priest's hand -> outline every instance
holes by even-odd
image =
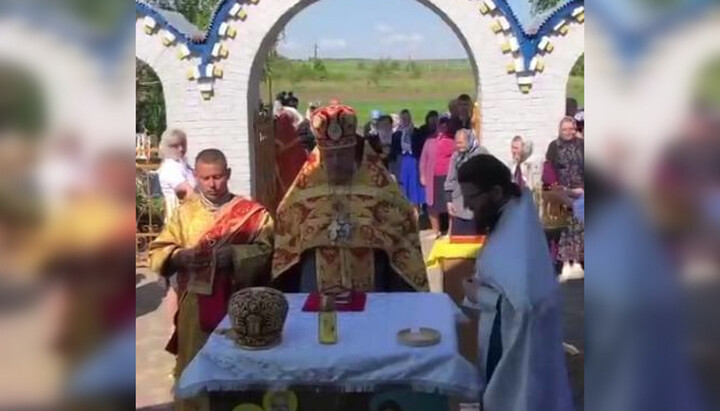
[[[215,254],[216,262],[216,266],[221,269],[232,269],[234,265],[233,258],[233,251],[232,246],[228,245],[223,245],[217,249]]]
[[[179,269],[183,268],[186,269],[192,269],[203,268],[209,266],[213,255],[209,252],[195,248],[185,248],[187,249],[182,249],[174,253],[172,257],[172,262],[173,266]]]
[[[172,266],[176,268],[189,268],[194,260],[194,249],[180,249],[173,253],[171,259]],[[169,271],[174,271],[173,269]]]

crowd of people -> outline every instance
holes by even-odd
[[[571,266],[582,262],[583,227],[580,214],[570,212],[569,223],[548,245],[532,190],[540,187],[568,213],[583,196],[583,141],[573,117],[562,118],[557,139],[550,144],[543,164],[533,159],[531,142],[519,135],[509,139],[510,162],[502,162],[485,150],[473,124],[473,100],[465,94],[450,102],[448,114],[429,111],[422,126],[415,127],[409,110],[402,110],[397,118],[375,110],[371,121],[360,130],[355,110],[336,101],[308,112],[308,119],[297,111],[298,99],[291,93],[281,93],[274,108],[274,116],[285,121],[292,136],[281,136],[282,147],[302,147],[302,160],[291,182],[283,185],[282,200],[273,213],[251,199],[232,194],[227,186],[231,173],[223,153],[213,148],[201,150],[192,168],[185,159],[187,136],[179,130],[166,131],[160,146],[164,158],[159,174],[168,209],[168,219],[163,231],[150,247],[150,266],[171,282],[178,297],[173,336],[167,348],[177,356],[176,378],[181,374],[226,313],[227,301],[234,290],[250,286],[271,286],[286,292],[319,292],[342,289],[370,292],[429,291],[429,284],[420,243],[420,214],[428,213],[433,235],[442,235],[441,215],[448,214],[450,235],[488,237],[478,265],[475,288],[466,289],[467,299],[477,307],[487,305],[480,288],[490,286],[501,296],[503,320],[517,327],[537,314],[546,326],[535,335],[509,335],[505,351],[498,355],[518,361],[527,353],[513,351],[511,338],[528,339],[520,344],[552,345],[551,354],[541,364],[532,359],[512,371],[496,367],[497,379],[523,386],[535,367],[550,378],[531,382],[547,389],[549,409],[564,409],[570,398],[558,330],[560,318],[558,309],[537,313],[522,306],[530,300],[555,299],[557,295],[544,292],[557,286],[551,257]],[[509,410],[507,394],[488,389],[483,400]],[[298,140],[304,127],[313,135],[303,146],[290,140]],[[479,342],[486,355],[495,348],[491,341]],[[533,240],[528,247],[516,248],[512,242]],[[199,405],[192,400],[182,403],[191,408]],[[536,339],[541,334],[555,338]]]
[[[474,225],[472,212],[464,206],[457,174],[460,167],[471,158],[488,152],[481,142],[478,108],[469,95],[462,94],[449,102],[447,112],[429,111],[418,128],[409,110],[403,109],[398,115],[375,110],[371,111],[371,120],[357,129],[357,136],[369,144],[411,205],[420,222],[429,221],[432,236],[439,239],[444,233],[452,236],[475,237],[485,234]],[[513,182],[532,191],[546,191],[546,202],[561,203],[559,207],[546,208],[541,212],[562,214],[566,222],[564,230],[548,233],[551,251],[558,271],[565,280],[582,276],[583,248],[583,224],[568,211],[582,204],[584,180],[584,111],[580,109],[560,122],[556,139],[551,142],[542,158],[533,153],[533,142],[520,134],[509,138],[509,155],[504,163],[511,169]],[[317,143],[309,120],[319,106],[317,102],[310,102],[304,115],[299,112],[300,101],[294,92],[283,91],[276,96],[273,106],[278,165],[277,187],[278,203],[284,196]],[[158,172],[169,216],[179,200],[195,184],[190,167],[176,158],[184,158],[187,142],[184,133],[179,130],[169,130],[162,138],[161,149],[166,159]],[[175,153],[168,153],[169,148],[175,148]]]

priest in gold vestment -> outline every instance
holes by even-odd
[[[162,232],[150,246],[150,265],[152,270],[165,277],[178,273],[179,300],[175,332],[166,349],[177,356],[175,377],[179,378],[182,372],[203,346],[212,332],[226,314],[228,301],[233,292],[245,287],[268,284],[272,249],[273,223],[270,215],[262,206],[251,200],[234,195],[228,191],[229,169],[224,155],[218,149],[203,150],[197,157],[195,167],[198,194],[189,199],[178,208]],[[207,409],[207,399],[197,399],[193,401],[179,401],[176,409]]]
[[[278,208],[272,271],[275,286],[287,292],[310,292],[340,289],[370,292],[405,291],[428,291],[428,282],[419,240],[418,225],[413,208],[405,198],[375,152],[356,135],[357,121],[355,111],[349,107],[337,103],[312,112],[310,122],[317,144]]]

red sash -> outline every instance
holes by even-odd
[[[249,200],[237,198],[216,220],[212,227],[204,234],[196,247],[202,250],[212,252],[224,244],[234,244],[239,245],[251,243],[261,229],[261,225],[265,217],[265,209],[259,204]],[[206,270],[190,272],[184,270],[178,273],[178,282],[182,297],[188,292],[209,286],[209,293],[205,294],[197,293],[200,328],[207,333],[211,333],[217,326],[226,314],[228,302],[234,290],[230,273],[217,272],[215,264],[211,264]],[[166,348],[170,353],[177,354],[177,312],[175,318],[176,329]]]

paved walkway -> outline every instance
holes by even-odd
[[[137,368],[136,383],[136,407],[146,410],[170,410],[172,401],[171,390],[173,381],[171,373],[174,362],[173,357],[163,350],[170,333],[170,316],[164,303],[165,291],[158,281],[157,276],[145,270],[139,270],[137,275],[136,364]],[[579,352],[574,355],[568,354],[568,366],[570,371],[574,394],[578,410],[582,410],[584,378],[583,350],[584,346],[584,299],[583,281],[573,281],[562,285],[565,301],[566,342]],[[428,255],[433,239],[431,234],[423,231],[422,238],[424,255]],[[431,290],[436,291],[441,289],[438,272],[432,271],[428,273],[431,280]]]

